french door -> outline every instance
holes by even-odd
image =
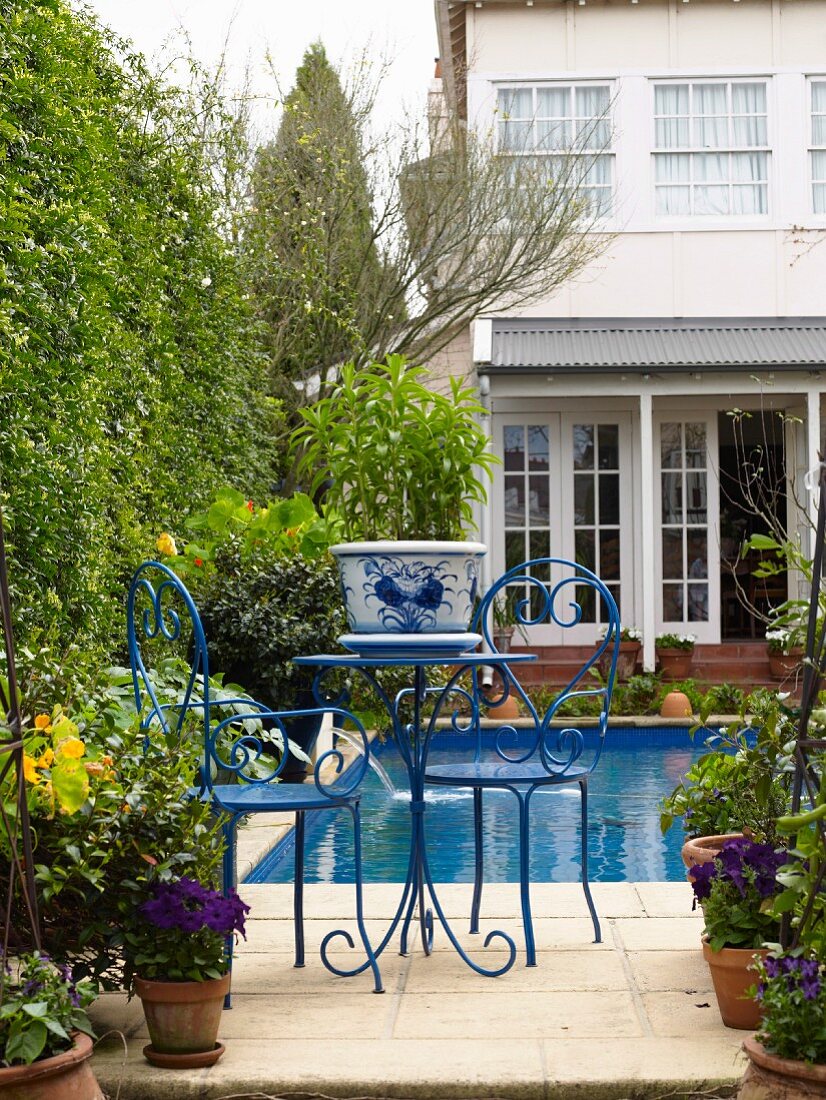
[[[630,414],[623,413],[558,413],[541,416],[502,414],[495,418],[493,440],[504,463],[495,476],[493,569],[494,577],[528,559],[549,556],[574,560],[596,573],[612,592],[623,616],[624,605],[633,619],[633,569]],[[576,594],[567,589],[561,596],[556,609],[564,617],[570,595],[583,609],[579,624],[568,630],[549,622],[530,628],[529,637],[535,644],[590,643],[597,637],[605,611],[588,586],[576,586]],[[512,604],[528,597],[533,615],[539,611],[543,596],[535,585],[514,585],[508,595]],[[563,579],[561,568],[536,567],[533,575],[547,586]]]
[[[655,460],[655,526],[660,535],[656,564],[657,632],[691,633],[702,643],[719,642],[720,568],[718,519],[719,513],[719,484],[715,457],[718,452],[717,413],[692,415],[681,411],[663,412],[656,414],[654,421]]]

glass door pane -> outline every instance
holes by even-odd
[[[572,452],[571,457],[574,485],[573,529],[574,533],[574,556],[577,563],[592,571],[606,583],[622,613],[621,602],[620,457],[619,425],[615,423],[591,423],[573,423]],[[579,585],[577,598],[582,608],[582,622],[601,624],[605,617],[604,608],[598,605],[592,588]]]
[[[506,423],[503,428],[504,502],[504,569],[509,570],[529,559],[550,556],[553,521],[551,458],[551,426],[547,423]],[[542,594],[535,586],[522,583],[510,587],[508,598],[512,607],[526,598],[530,598],[531,614],[538,613],[542,604]],[[548,567],[537,567],[531,573],[543,581],[548,581],[550,577]]]
[[[665,623],[685,624],[687,631],[693,623],[708,623],[710,603],[709,582],[709,440],[705,420],[673,421],[660,424],[661,579],[662,618]]]

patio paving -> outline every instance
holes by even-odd
[[[93,1066],[108,1097],[125,1100],[293,1097],[500,1098],[603,1100],[730,1094],[744,1067],[740,1046],[745,1033],[723,1027],[699,945],[700,920],[690,912],[690,891],[683,883],[606,883],[593,886],[605,943],[595,945],[580,886],[538,884],[533,891],[538,967],[524,967],[516,884],[494,884],[484,888],[482,936],[466,935],[471,885],[448,885],[439,890],[444,910],[467,950],[482,963],[505,955],[483,945],[485,932],[497,926],[513,935],[521,954],[511,972],[494,980],[477,975],[459,960],[436,922],[433,956],[425,958],[417,939],[408,958],[389,948],[380,961],[386,994],[374,995],[370,973],[346,980],[328,973],[318,957],[320,940],[333,926],[354,929],[352,887],[315,885],[306,887],[307,967],[292,967],[292,886],[260,885],[240,888],[251,907],[247,941],[239,948],[234,971],[234,1008],[223,1016],[220,1035],[228,1050],[215,1068],[193,1071],[164,1071],[150,1067],[140,1053],[147,1037],[139,1001],[105,994],[93,1011],[98,1034],[114,1031],[98,1045]],[[400,886],[367,885],[364,897],[370,935],[379,940],[396,905]]]

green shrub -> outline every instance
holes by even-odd
[[[277,709],[294,708],[301,693],[310,690],[316,670],[291,663],[294,656],[338,651],[337,638],[347,630],[337,566],[329,555],[311,560],[294,551],[255,550],[244,556],[238,546],[228,546],[216,554],[215,570],[201,594],[199,608],[209,648],[210,666],[244,687],[256,699]]]
[[[148,538],[229,480],[251,497],[269,490],[276,462],[272,441],[282,429],[277,407],[263,394],[264,368],[234,249],[218,230],[220,203],[195,103],[151,75],[141,58],[65,0],[8,0],[2,6],[2,68],[0,72],[0,390],[0,494],[10,537],[10,572],[20,643],[31,642],[39,627],[41,643],[64,648],[71,641],[106,649],[123,630],[122,589]]]

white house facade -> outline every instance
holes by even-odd
[[[474,322],[468,359],[487,407],[494,448],[501,460],[482,522],[492,575],[530,557],[548,554],[575,559],[597,571],[618,596],[623,622],[643,630],[645,667],[654,668],[654,637],[662,631],[689,632],[707,647],[760,637],[764,627],[743,608],[738,589],[760,609],[777,605],[788,589],[753,576],[756,559],[738,557],[743,538],[765,529],[744,491],[743,480],[774,477],[774,499],[792,529],[809,539],[804,513],[814,508],[805,477],[822,452],[822,396],[826,379],[826,0],[436,0],[444,91],[449,107],[494,140],[503,153],[515,148],[550,157],[586,126],[599,133],[599,153],[585,183],[611,241],[601,258],[549,299]],[[586,609],[573,641],[590,645],[601,626]],[[534,631],[534,644],[561,644],[550,625]]]

